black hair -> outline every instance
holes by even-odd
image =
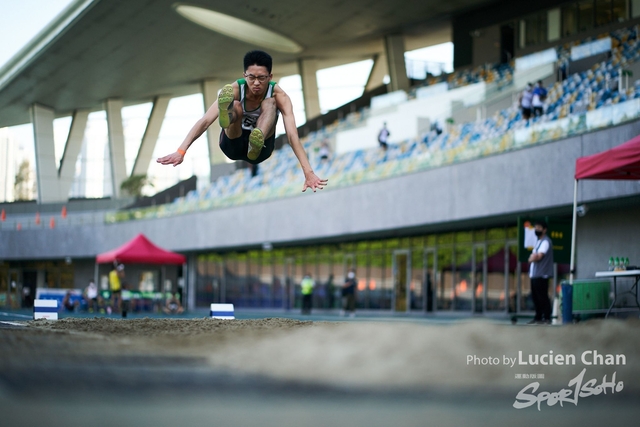
[[[547,223],[545,221],[541,220],[537,220],[534,223],[534,227],[535,225],[539,225],[544,229],[548,229]]]
[[[272,68],[272,57],[267,53],[263,51],[257,50],[253,50],[245,54],[244,61],[244,71],[246,71],[249,67],[253,65],[262,66],[266,67],[269,74],[271,74]]]

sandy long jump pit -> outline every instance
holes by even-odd
[[[591,321],[569,326],[513,326],[480,319],[446,324],[398,322],[315,322],[276,318],[252,320],[180,319],[151,319],[69,318],[56,321],[30,321],[21,326],[0,328],[0,404],[2,412],[17,425],[40,425],[29,408],[35,403],[45,413],[50,413],[53,425],[69,425],[70,420],[56,424],[56,413],[71,409],[82,420],[83,411],[107,411],[112,417],[158,417],[156,425],[162,425],[172,419],[204,422],[212,412],[232,425],[242,420],[243,425],[290,425],[281,418],[285,413],[300,425],[323,425],[334,416],[339,425],[426,425],[423,419],[439,420],[440,425],[465,425],[464,419],[474,415],[474,425],[495,425],[498,420],[521,419],[520,423],[584,419],[583,426],[597,421],[606,422],[614,416],[637,421],[640,414],[637,403],[640,392],[640,320]]]

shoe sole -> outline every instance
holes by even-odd
[[[261,151],[264,146],[264,136],[261,130],[256,127],[249,136],[249,148],[247,156],[250,160],[256,160],[260,154]]]
[[[234,100],[234,96],[233,89],[232,85],[228,84],[223,87],[218,96],[219,119],[219,123],[221,128],[225,129],[229,127],[231,121],[229,108],[232,104]]]

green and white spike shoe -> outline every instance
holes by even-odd
[[[230,126],[234,97],[233,86],[227,83],[222,89],[218,95],[219,120],[219,124],[224,130]]]
[[[264,146],[264,133],[258,128],[254,128],[249,137],[249,147],[247,157],[251,160],[256,160],[260,154],[261,151]]]

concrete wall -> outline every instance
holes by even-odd
[[[79,289],[84,289],[88,285],[90,281],[94,279],[95,264],[94,259],[72,259],[72,261],[74,272],[74,288]],[[99,287],[99,282],[97,282],[97,283]]]
[[[473,31],[509,22],[532,13],[552,8],[567,1],[563,0],[539,0],[535,2],[516,2],[509,0],[500,0],[491,4],[473,9],[469,9],[458,15],[452,16],[452,40],[455,46],[454,55],[454,68],[463,67],[475,63],[483,63],[486,59],[478,56],[479,51],[474,51],[475,38],[470,35]],[[495,49],[499,58],[499,44]],[[484,48],[481,52],[489,54]],[[516,52],[516,56],[520,56],[520,52]],[[495,57],[494,53],[491,57]]]
[[[305,194],[289,198],[242,206],[187,214],[163,219],[143,220],[114,224],[0,232],[0,260],[73,258],[89,259],[100,253],[119,246],[139,233],[143,233],[158,245],[174,251],[189,252],[235,248],[259,247],[266,241],[274,245],[327,239],[342,240],[370,235],[405,233],[410,230],[454,229],[462,224],[495,224],[498,217],[505,223],[514,223],[518,214],[539,214],[546,212],[570,215],[573,196],[573,172],[576,158],[608,149],[640,134],[640,121],[634,123],[559,141],[458,164],[381,181]],[[584,181],[579,184],[579,201],[588,203],[640,195],[640,181]],[[609,249],[603,256],[599,244],[587,239],[580,242],[580,264],[609,256]],[[580,233],[587,233],[600,223],[592,223],[589,215],[580,221]],[[615,236],[631,235],[620,230]],[[612,241],[610,245],[620,245],[620,241]]]
[[[584,278],[593,278],[596,271],[607,271],[609,258],[618,256],[630,258],[630,265],[640,266],[640,245],[635,237],[640,235],[640,206],[625,207],[604,210],[590,209],[584,217],[578,218],[577,227],[577,276]]]
[[[473,43],[473,66],[475,67],[489,63],[500,63],[501,58],[500,55],[500,45],[501,39],[500,28],[500,24],[478,29],[474,34]]]
[[[13,214],[19,215],[41,213],[60,213],[64,205],[69,213],[78,212],[83,212],[99,210],[104,210],[119,209],[129,205],[135,202],[135,198],[131,197],[126,198],[116,199],[105,198],[101,199],[76,199],[70,200],[64,203],[57,203],[39,204],[35,201],[4,203],[0,203],[0,209],[4,209],[8,215]]]

